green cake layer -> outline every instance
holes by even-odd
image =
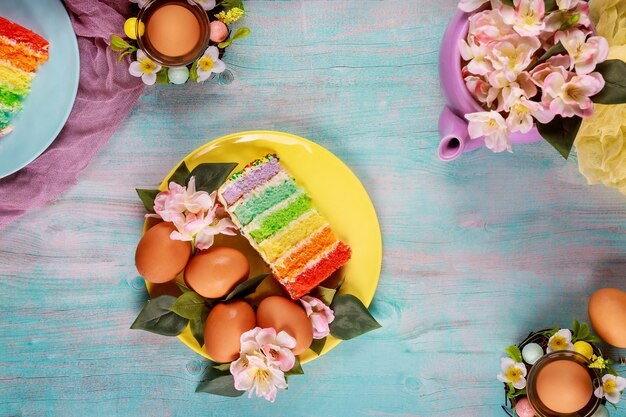
[[[241,224],[245,226],[251,222],[255,217],[284,200],[295,194],[298,189],[294,181],[288,178],[277,185],[266,188],[260,194],[251,196],[248,200],[237,206],[233,212]]]
[[[259,243],[271,236],[307,211],[311,209],[311,200],[308,194],[300,194],[300,195],[283,207],[262,218],[259,227],[250,231],[250,236],[258,243]]]

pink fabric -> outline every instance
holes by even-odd
[[[133,107],[143,90],[142,81],[128,74],[128,63],[117,63],[117,54],[108,48],[111,34],[121,34],[125,19],[129,16],[131,3],[127,0],[64,0],[78,39],[80,54],[80,79],[77,97],[69,119],[57,138],[43,154],[26,167],[0,181],[0,227],[8,224],[27,211],[41,206],[54,199],[77,182],[78,175],[108,140]]]

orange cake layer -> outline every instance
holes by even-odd
[[[304,245],[282,259],[276,262],[274,266],[276,273],[280,276],[290,277],[294,275],[302,269],[313,259],[325,250],[331,247],[337,240],[330,227],[327,226],[322,229],[323,230],[310,238]]]
[[[0,61],[6,61],[11,65],[27,72],[32,72],[36,71],[39,65],[47,60],[48,56],[34,51],[23,44],[15,44],[5,37],[0,37]]]
[[[351,258],[351,250],[349,246],[340,241],[331,252],[327,253],[324,257],[307,268],[297,275],[292,281],[282,282],[283,286],[287,289],[292,299],[296,300],[309,292],[313,288],[317,286],[324,280],[340,267],[344,265]]]

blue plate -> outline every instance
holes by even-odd
[[[47,39],[50,43],[49,60],[39,68],[30,93],[25,101],[23,110],[12,122],[13,132],[0,138],[0,179],[22,168],[39,156],[55,139],[64,125],[70,113],[76,96],[79,79],[79,57],[77,41],[68,15],[60,0],[0,0],[0,15],[35,32]]]

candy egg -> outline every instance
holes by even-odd
[[[313,330],[312,325],[303,308],[298,304],[286,298],[278,296],[271,296],[266,298],[259,304],[256,315],[258,325],[263,328],[274,328],[277,332],[284,331],[296,339],[296,346],[292,349],[294,354],[298,355],[302,353],[311,345],[312,341]]]
[[[534,365],[540,358],[544,356],[544,352],[542,347],[536,343],[530,343],[525,345],[522,351],[522,356],[524,361],[530,365]]]
[[[517,403],[515,407],[516,414],[520,417],[534,417],[535,415],[535,411],[532,407],[529,401],[526,397],[520,399]]]
[[[180,67],[173,67],[168,69],[168,77],[170,81],[174,84],[184,84],[188,80],[189,76],[189,69],[185,66]]]
[[[233,248],[227,247],[215,247],[215,246],[201,252],[193,257],[185,269],[184,278],[187,285],[199,294],[207,298],[219,298],[228,294],[239,284],[247,279],[249,274],[249,264],[247,258],[239,251]]]
[[[143,22],[140,22],[138,28],[137,26],[138,22],[136,17],[133,17],[126,20],[124,24],[124,31],[128,38],[133,39],[133,40],[137,38],[137,29],[139,29],[139,36],[143,36],[145,30],[145,26]]]
[[[228,29],[226,25],[222,22],[218,20],[210,22],[210,41],[217,43],[224,41],[228,36]]]
[[[212,309],[207,317],[204,335],[205,349],[212,359],[218,362],[229,362],[238,358],[240,349],[240,338],[242,334],[256,327],[256,320],[254,311],[250,305],[240,300],[236,300],[231,302],[218,304]]]
[[[152,283],[163,283],[173,280],[185,267],[191,255],[191,243],[170,239],[171,232],[177,230],[172,223],[164,222],[156,225],[149,229],[141,239],[137,247],[135,255],[135,263],[138,271],[141,276]]]
[[[612,288],[605,288],[594,293],[590,299],[588,311],[591,323],[594,329],[600,337],[609,344],[619,348],[626,348],[626,292]]]
[[[574,345],[574,350],[578,353],[582,354],[584,356],[588,359],[592,358],[593,352],[593,347],[588,343],[584,341],[577,341]]]

